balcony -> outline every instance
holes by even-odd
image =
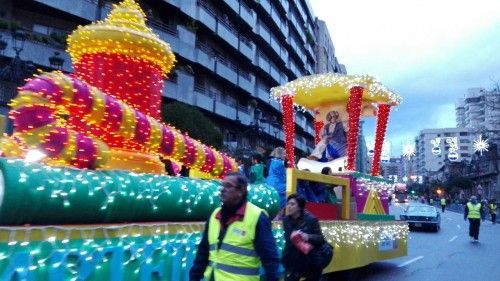
[[[265,41],[269,44],[270,42],[270,32],[268,28],[262,23],[257,23],[256,29],[256,33],[261,36],[264,40]]]
[[[179,32],[176,27],[166,25],[160,22],[152,20],[148,20],[148,24],[160,38],[166,42],[168,42],[174,52],[178,52],[179,48],[178,44],[179,38]]]
[[[216,30],[217,22],[215,13],[212,11],[207,7],[203,6],[199,6],[197,19],[203,24],[213,31],[216,32]]]
[[[240,35],[238,49],[240,52],[241,53],[249,59],[252,60],[254,57],[254,45],[247,39],[241,36]]]
[[[257,86],[256,89],[256,97],[257,97],[263,101],[265,101],[267,103],[269,100],[269,91],[265,89],[261,89],[263,88]]]
[[[287,0],[279,0],[279,2],[285,11],[288,12],[289,8],[289,4]]]
[[[239,11],[240,5],[238,0],[224,0],[229,7],[237,14],[239,13]]]
[[[208,54],[204,51],[202,49],[196,48],[195,53],[195,57],[197,62],[202,65],[208,69],[213,72],[215,71],[215,59],[213,55],[210,55]]]
[[[23,51],[20,54],[20,58],[24,61],[31,61],[35,64],[50,67],[49,59],[47,59],[55,53],[53,52],[60,52],[60,57],[64,59],[64,62],[62,66],[61,70],[69,72],[72,72],[72,67],[71,60],[69,56],[65,51],[63,46],[47,43],[40,42],[33,39],[32,34],[28,34],[28,36],[25,42]],[[15,52],[11,47],[10,37],[11,39],[11,32],[1,32],[0,30],[0,34],[4,40],[8,41],[8,45],[3,54],[4,56],[13,58],[15,56]]]
[[[200,89],[195,89],[195,105],[206,110],[212,112],[214,111],[214,100],[205,89],[203,89],[203,93]]]
[[[241,2],[240,12],[240,15],[243,20],[248,24],[252,30],[255,29],[256,20],[256,16],[254,11],[243,2]]]
[[[237,83],[237,74],[234,69],[231,68],[227,65],[220,61],[216,61],[215,64],[215,72],[222,77],[236,85]]]
[[[73,15],[87,20],[92,21],[96,20],[97,6],[93,1],[71,1],[49,0],[35,0],[35,2],[41,3],[45,5],[49,6],[61,11],[64,11]]]
[[[194,76],[183,71],[177,71],[177,78],[175,83],[169,80],[165,84],[163,91],[163,96],[171,98],[191,105],[195,105],[195,100],[193,92],[194,82]]]
[[[278,68],[273,64],[271,64],[270,67],[270,72],[269,72],[271,76],[275,81],[276,83],[280,83],[280,76]]]
[[[270,39],[270,44],[272,48],[279,57],[280,54],[280,49],[281,51],[280,45],[277,39],[273,36],[271,36]]]
[[[217,20],[217,24],[216,28],[217,30],[217,34],[224,40],[232,46],[234,47],[238,46],[238,41],[239,41],[235,31],[233,27],[221,20]]]
[[[257,64],[264,72],[269,73],[270,71],[270,64],[268,60],[260,56],[262,55],[258,54],[257,55]]]
[[[236,120],[236,109],[233,107],[219,101],[217,101],[216,104],[215,109],[215,113],[221,116],[232,120]]]
[[[248,125],[253,121],[253,118],[250,116],[249,111],[247,107],[242,105],[238,105],[238,109],[237,116],[241,123],[241,124]]]
[[[240,73],[239,75],[238,73],[238,86],[245,90],[249,93],[252,93],[255,86],[255,78],[253,75],[245,74]]]
[[[256,2],[257,2],[261,5],[264,10],[268,12],[268,14],[270,13],[271,9],[271,5],[269,1],[270,0],[256,0]]]

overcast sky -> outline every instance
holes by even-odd
[[[496,0],[382,0],[309,0],[315,15],[326,22],[335,47],[336,55],[340,63],[346,66],[348,74],[367,74],[371,75],[403,97],[403,103],[392,112],[389,121],[386,140],[392,142],[392,156],[400,155],[402,145],[415,139],[421,129],[452,127],[456,127],[454,106],[456,101],[465,94],[467,88],[477,87],[492,88],[495,80],[500,82],[500,1]],[[368,142],[373,142],[375,119],[365,122],[364,131]]]

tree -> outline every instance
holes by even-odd
[[[220,149],[223,143],[223,136],[219,129],[215,126],[213,122],[205,116],[203,114],[198,108],[176,101],[162,106],[162,120],[170,124],[183,132],[186,132],[191,138],[196,139],[207,145]]]
[[[473,182],[468,178],[461,176],[452,176],[446,181],[444,185],[446,189],[446,192],[450,194],[459,194],[461,189],[468,189],[472,188],[473,184]]]

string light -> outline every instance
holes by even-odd
[[[4,194],[3,207],[17,213],[19,201],[34,202],[44,206],[44,208],[35,207],[23,210],[23,216],[14,216],[9,211],[0,215],[0,222],[4,225],[29,224],[93,223],[135,221],[191,221],[204,220],[211,211],[220,205],[219,192],[221,185],[220,180],[208,180],[147,174],[116,170],[112,171],[98,171],[53,167],[36,163],[27,163],[18,159],[0,158],[0,170],[4,177],[5,189],[10,191]],[[254,185],[248,187],[248,197],[251,202],[264,209],[273,217],[278,211],[279,207],[279,196],[273,188],[265,184]],[[129,210],[136,210],[132,214]],[[84,213],[84,216],[76,215]]]
[[[16,261],[11,268],[7,267],[3,274],[17,274],[30,271],[37,274],[45,274],[53,278],[71,277],[82,278],[91,272],[95,276],[100,279],[124,280],[123,277],[138,279],[129,275],[153,273],[158,265],[167,266],[157,273],[164,274],[164,278],[183,281],[188,270],[192,265],[205,223],[155,223],[153,224],[105,225],[97,227],[87,226],[0,227],[0,234],[4,237],[8,236],[10,243],[2,249],[0,263],[5,263],[6,254]],[[381,241],[389,239],[407,243],[408,227],[406,223],[396,222],[336,221],[320,223],[326,240],[336,247],[351,247],[360,248],[377,247]],[[279,251],[283,250],[285,240],[281,222],[273,222],[273,232]],[[17,258],[26,253],[30,255],[28,260]],[[28,241],[31,243],[22,245],[21,241]]]
[[[382,148],[384,141],[385,136],[387,127],[388,119],[391,107],[387,104],[378,104],[377,120],[375,138],[374,155],[372,165],[372,176],[378,176],[380,172],[380,168],[379,165],[381,157],[382,152]]]

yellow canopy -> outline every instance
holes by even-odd
[[[293,95],[295,104],[311,110],[322,107],[338,104],[343,104],[347,103],[350,93],[350,88],[354,86],[361,86],[365,88],[363,95],[362,101],[368,103],[373,103],[397,105],[401,102],[401,97],[386,88],[373,77],[366,75],[361,76],[353,75],[346,75],[334,73],[327,73],[301,77],[284,85],[272,88],[271,95],[279,101],[282,95]]]

